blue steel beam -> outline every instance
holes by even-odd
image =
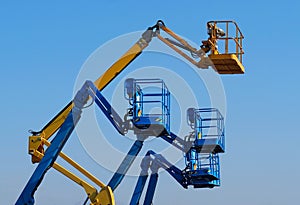
[[[143,141],[141,140],[136,140],[134,144],[133,144],[131,148],[115,173],[108,184],[109,187],[114,191],[121,182],[138,154],[140,151],[143,145]]]
[[[120,134],[122,135],[126,134],[124,132],[123,121],[121,117],[119,115],[97,88],[92,81],[87,80],[86,82],[88,85],[90,89],[89,90],[90,96],[92,96],[98,106],[111,123]]]
[[[187,152],[189,149],[191,147],[186,145],[188,144],[182,139],[172,132],[171,132],[169,136],[164,136],[166,135],[160,136],[160,137],[175,147],[184,152]]]
[[[123,121],[121,118],[113,108],[108,102],[102,94],[98,91],[97,90],[95,101],[96,103],[103,112],[108,119],[118,132],[122,135],[124,135],[124,129],[122,125],[123,125]]]
[[[148,152],[144,158],[143,158],[140,166],[141,168],[142,169],[139,177],[133,194],[130,203],[130,205],[135,205],[139,204],[139,201],[146,183],[146,181],[148,177],[148,170],[152,161],[151,156],[150,158],[149,154]]]
[[[155,189],[157,184],[158,178],[158,174],[156,173],[152,174],[151,174],[149,182],[148,187],[145,198],[144,203],[144,205],[150,205],[152,204],[153,196],[154,198]]]
[[[134,191],[130,202],[130,205],[135,205],[139,204],[139,201],[141,196],[146,183],[148,177],[148,173],[143,174],[142,172],[139,177]]]

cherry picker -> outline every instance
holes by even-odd
[[[168,109],[168,97],[169,93],[166,87],[162,88],[161,98],[166,97],[165,101],[160,103],[165,104],[163,108],[161,118],[157,119],[158,116],[143,115],[142,107],[143,103],[138,104],[139,100],[138,96],[143,97],[137,92],[139,88],[133,86],[138,82],[133,79],[129,79],[126,86],[128,97],[135,107],[129,108],[125,121],[118,115],[101,93],[104,88],[138,56],[139,56],[151,41],[153,37],[157,38],[190,62],[199,68],[206,68],[211,67],[220,74],[240,74],[244,73],[244,68],[242,64],[242,56],[244,52],[242,46],[243,35],[235,22],[231,21],[211,21],[207,23],[208,35],[208,39],[203,41],[201,47],[197,49],[193,47],[167,27],[160,19],[154,26],[148,28],[137,42],[98,79],[94,83],[87,81],[79,91],[71,102],[64,108],[47,124],[39,131],[32,131],[29,140],[29,154],[32,154],[32,163],[39,163],[37,167],[17,200],[16,204],[34,204],[34,194],[48,170],[52,167],[60,172],[84,188],[86,192],[91,204],[95,205],[104,204],[115,204],[113,192],[121,182],[127,171],[142,147],[144,138],[151,135],[160,137],[175,146],[187,152],[187,160],[190,164],[185,173],[191,174],[193,167],[201,166],[201,156],[198,156],[198,150],[206,149],[203,145],[201,149],[194,143],[192,150],[186,150],[185,141],[181,139],[171,132],[168,126],[170,113]],[[92,98],[121,135],[125,135],[128,129],[133,129],[137,137],[137,139],[110,181],[107,186],[61,151],[71,134],[80,118],[84,106],[89,98]],[[98,190],[90,184],[55,162],[58,156],[62,158],[101,188]],[[219,49],[217,43],[221,41],[225,43],[224,52]],[[214,161],[218,160],[216,153],[211,153],[208,157]],[[218,179],[211,177],[211,187],[218,184]],[[232,37],[229,33],[229,25],[233,25],[235,33]],[[229,50],[230,41],[235,45],[234,51]],[[162,30],[172,38],[168,38],[161,35]],[[131,93],[130,88],[134,88],[135,98]],[[190,185],[194,185],[193,181],[187,182],[186,186]],[[201,58],[197,62],[195,58]],[[220,28],[224,26],[224,31]],[[163,82],[159,82],[163,86]],[[211,170],[207,169],[207,173]],[[48,141],[52,138],[51,142]]]

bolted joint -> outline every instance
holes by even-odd
[[[161,168],[161,166],[159,162],[158,164],[158,160],[154,159],[150,167],[152,173],[158,173],[159,168]]]
[[[31,161],[33,162],[31,163],[36,163],[40,162],[41,158],[38,157],[33,154],[37,151],[41,153],[42,154],[44,154],[44,149],[43,145],[44,145],[40,136],[30,136],[29,139],[28,153],[31,155],[32,155]]]
[[[152,38],[154,33],[152,28],[150,26],[142,35],[142,39],[146,41],[147,43],[151,42]]]
[[[148,169],[150,166],[150,164],[152,160],[151,156],[145,156],[142,160],[141,164],[140,165],[140,166],[142,170],[143,171],[149,170]]]
[[[212,66],[212,61],[208,58],[210,57],[204,56],[203,56],[199,62],[198,62],[196,66],[199,68],[206,69],[208,69],[209,66]]]
[[[76,94],[74,98],[73,102],[76,108],[80,109],[81,110],[87,102],[89,98],[89,94],[90,84],[91,82],[90,81],[86,81],[82,87]]]

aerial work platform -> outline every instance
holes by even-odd
[[[193,145],[194,149],[199,153],[225,153],[225,136],[224,123],[224,119],[218,109],[212,108],[204,108],[200,109],[191,108],[187,109],[188,123],[194,131],[195,139]]]
[[[245,72],[244,67],[242,64],[242,56],[244,53],[242,46],[242,41],[244,37],[235,21],[211,21],[207,23],[209,38],[207,41],[203,41],[205,48],[210,48],[210,53],[208,56],[214,69],[214,70],[220,74],[242,74]]]
[[[124,89],[125,93],[125,97],[129,102],[130,105],[129,112],[131,116],[131,120],[134,126],[134,133],[139,135],[154,136],[170,135],[170,93],[168,89],[163,80],[159,79],[134,79],[130,78],[125,81]]]
[[[186,158],[187,162],[187,167],[185,171],[183,171],[183,175],[187,180],[187,186],[191,185],[195,188],[212,188],[216,186],[220,186],[220,169],[219,158],[218,154],[197,155],[194,151],[190,152],[189,152]]]

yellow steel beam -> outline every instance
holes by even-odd
[[[98,193],[96,189],[91,185],[71,172],[66,169],[57,163],[55,161],[54,164],[51,166],[55,169],[73,181],[84,188],[87,194],[91,200],[94,200]],[[40,159],[42,159],[44,156],[44,154],[40,153],[40,152],[36,150],[31,154]]]
[[[89,172],[86,170],[81,166],[65,154],[62,152],[60,152],[59,155],[61,157],[67,162],[80,172],[96,184],[100,187],[102,188],[106,186],[104,183],[103,183]],[[44,139],[42,139],[42,141],[45,145],[49,147],[51,144],[50,142]]]
[[[181,50],[171,43],[166,39],[159,34],[157,34],[157,38],[167,45],[172,49],[182,56],[190,62],[199,68],[207,69],[211,64],[211,62],[207,56],[202,55],[199,62],[196,61]],[[188,45],[190,44],[185,43]],[[194,51],[197,52],[199,51]]]
[[[168,27],[162,26],[160,28],[171,36],[175,39],[177,40],[183,45],[189,49],[194,52],[197,52],[197,49],[193,47],[183,39],[175,33],[170,29]]]
[[[197,62],[182,51],[179,49],[174,45],[167,40],[159,34],[157,34],[157,38],[174,50],[188,60],[188,61],[197,66]]]

